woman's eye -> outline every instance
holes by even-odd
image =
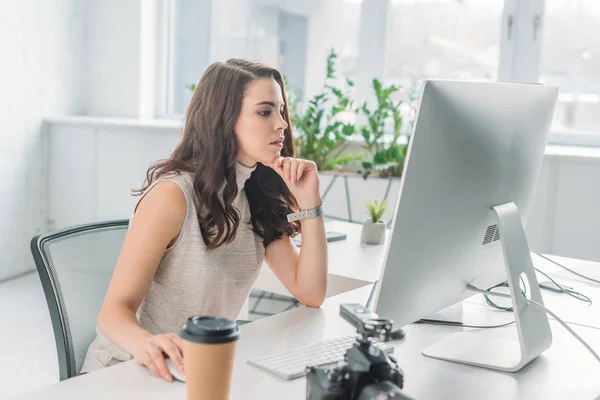
[[[271,112],[272,111],[266,110],[268,111],[263,111],[259,112],[259,114],[265,117],[266,117],[270,116]]]

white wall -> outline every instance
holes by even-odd
[[[46,153],[40,133],[42,118],[55,115],[89,115],[135,117],[139,115],[140,69],[140,1],[98,0],[21,0],[0,2],[0,80],[2,87],[0,94],[0,167],[3,173],[0,185],[0,281],[32,268],[29,241],[34,234],[46,230],[46,162],[43,158]]]
[[[180,128],[176,122],[155,126],[141,126],[133,120],[124,124],[118,121],[87,123],[84,118],[75,122],[69,118],[53,120],[48,131],[49,153],[49,198],[48,211],[52,227],[59,228],[80,223],[119,218],[129,218],[136,198],[129,196],[130,189],[139,187],[144,179],[146,168],[155,160],[169,156],[180,138]],[[600,182],[600,149],[577,151],[573,149],[552,147],[547,151],[527,222],[526,229],[531,247],[539,251],[565,256],[600,261],[600,213],[596,210],[600,201],[600,186],[593,183]],[[326,208],[330,211],[345,207],[345,195],[343,185],[337,184],[326,197]],[[369,183],[367,191],[382,190],[385,186],[373,181]],[[362,207],[358,201],[358,207],[352,210],[354,220],[359,218]],[[323,175],[322,190],[330,178]],[[350,187],[351,197],[358,197],[357,191]],[[78,165],[78,169],[71,168],[74,164]]]
[[[49,123],[47,129],[48,139],[48,184],[50,189],[48,196],[48,229],[61,228],[84,223],[130,217],[137,198],[130,195],[132,189],[137,189],[141,187],[145,178],[147,168],[155,161],[169,157],[179,140],[181,130],[176,122],[165,122],[165,125],[151,126],[142,126],[136,121],[132,121],[128,126],[99,123]]]
[[[44,0],[0,1],[0,80],[2,87],[0,94],[0,169],[2,176],[0,183],[0,280],[25,272],[34,266],[29,249],[29,242],[35,234],[46,230],[46,209],[45,153],[40,133],[42,116],[80,112],[83,98],[81,64],[83,48],[82,38],[86,3],[74,0]]]
[[[562,255],[575,255],[580,258],[600,261],[600,214],[599,210],[600,200],[600,177],[598,173],[600,169],[600,159],[581,159],[572,158],[558,161],[555,204],[557,212],[553,221],[553,240],[550,244],[555,252]]]
[[[82,34],[86,9],[85,2],[73,0],[56,0],[48,1],[23,0],[0,2],[0,80],[2,87],[0,94],[0,169],[2,176],[0,183],[0,281],[33,268],[33,262],[29,249],[29,242],[35,234],[46,230],[45,152],[40,129],[43,116],[81,112],[83,93],[81,55],[83,51]]]
[[[89,3],[86,14],[85,41],[85,53],[82,57],[85,61],[85,81],[84,85],[86,92],[84,114],[89,115],[119,117],[139,117],[140,67],[140,0],[82,0]]]

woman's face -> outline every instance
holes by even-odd
[[[241,111],[235,126],[235,131],[239,146],[237,161],[244,165],[253,167],[256,162],[266,164],[272,164],[281,154],[284,138],[284,132],[288,125],[283,116],[284,104],[281,86],[272,78],[260,78],[249,83],[246,89],[246,95],[243,102]]]

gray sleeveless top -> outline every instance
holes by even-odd
[[[240,214],[240,223],[234,240],[213,250],[207,250],[202,238],[196,212],[198,202],[193,189],[192,175],[185,173],[161,178],[148,188],[144,195],[157,183],[164,180],[176,183],[184,193],[187,204],[187,213],[178,240],[165,251],[147,294],[136,313],[140,326],[153,334],[177,333],[187,318],[194,315],[216,316],[236,320],[260,271],[264,256],[264,247],[261,238],[252,231],[249,206],[243,187],[255,167],[250,168],[238,163],[236,171],[238,190],[238,194],[233,203]],[[97,330],[97,337],[90,346],[81,372],[89,372],[124,361],[132,359],[132,355],[116,347]]]

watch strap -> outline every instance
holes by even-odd
[[[319,217],[319,216],[323,215],[323,209],[322,205],[318,205],[320,206],[310,209],[301,210],[295,213],[288,214],[287,216],[288,222],[296,221]]]

